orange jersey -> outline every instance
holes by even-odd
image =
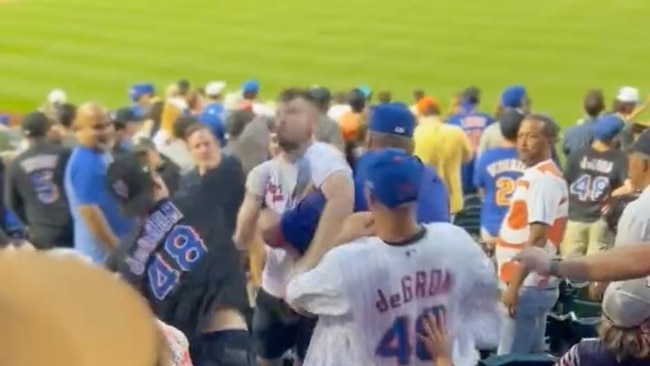
[[[564,234],[568,213],[568,191],[567,184],[560,170],[552,160],[547,160],[525,170],[523,176],[516,181],[516,187],[511,199],[508,211],[501,226],[495,252],[502,286],[511,281],[515,269],[517,264],[511,260],[524,246],[528,242],[530,233],[529,225],[533,223],[542,223],[549,226],[547,242],[544,249],[552,256],[556,255]],[[524,281],[523,286],[548,286],[556,284],[558,280],[532,273]]]

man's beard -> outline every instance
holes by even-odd
[[[297,141],[293,141],[286,139],[285,139],[280,136],[278,138],[278,145],[283,151],[291,153],[297,151],[300,147],[301,143]]]

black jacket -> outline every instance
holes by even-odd
[[[60,145],[44,141],[39,141],[13,159],[7,170],[5,192],[5,203],[9,209],[13,211],[23,223],[31,227],[39,226],[56,227],[65,230],[72,230],[72,221],[64,186],[64,174],[66,165],[71,153],[68,149]]]
[[[45,141],[39,141],[15,157],[7,169],[4,191],[5,204],[27,227],[28,238],[38,247],[65,246],[71,246],[73,239],[73,222],[63,184],[65,170],[71,151],[59,144]]]
[[[190,339],[199,334],[206,323],[217,308],[223,306],[239,309],[244,316],[249,316],[250,312],[245,276],[238,264],[239,255],[230,236],[225,234],[221,218],[206,214],[193,202],[183,200],[175,202],[167,200],[160,203],[142,223],[139,228],[109,259],[109,266],[116,266],[123,278],[133,285],[147,300],[158,318],[182,331]]]
[[[175,196],[179,198],[198,201],[194,203],[201,208],[206,215],[216,214],[215,211],[220,210],[223,218],[225,228],[230,235],[234,234],[237,218],[238,211],[243,201],[245,193],[245,177],[243,169],[239,159],[233,156],[223,155],[221,163],[215,168],[206,172],[201,176],[196,168],[191,171],[182,177],[179,190]]]

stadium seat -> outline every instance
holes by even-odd
[[[479,366],[552,366],[556,361],[556,357],[546,354],[539,354],[537,355],[515,355],[493,356],[479,362]]]
[[[458,226],[462,227],[464,229],[471,235],[476,238],[480,238],[480,215],[482,200],[478,194],[465,195],[463,209],[457,213],[453,223]]]
[[[601,304],[597,302],[575,299],[570,305],[570,311],[572,311],[578,319],[585,318],[596,318],[600,317],[601,313]]]

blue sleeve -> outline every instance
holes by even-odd
[[[460,126],[459,115],[457,114],[453,114],[447,118],[447,123],[455,125]]]
[[[105,184],[102,178],[97,172],[97,165],[102,164],[100,161],[94,161],[89,156],[77,155],[78,159],[70,162],[75,165],[72,166],[71,179],[72,188],[78,200],[80,205],[98,205],[100,202],[100,194],[99,189],[102,189],[102,185]]]
[[[428,180],[421,189],[417,205],[417,221],[420,223],[443,222],[450,222],[450,205],[448,192],[444,184],[439,178],[434,176],[433,179],[426,179]]]
[[[363,179],[363,163],[365,155],[361,155],[355,162],[354,171],[354,212],[359,212],[368,211],[368,206],[366,200],[365,193],[365,189]]]
[[[369,210],[366,201],[363,182],[362,181],[358,174],[355,174],[354,181],[354,212],[361,212]]]

